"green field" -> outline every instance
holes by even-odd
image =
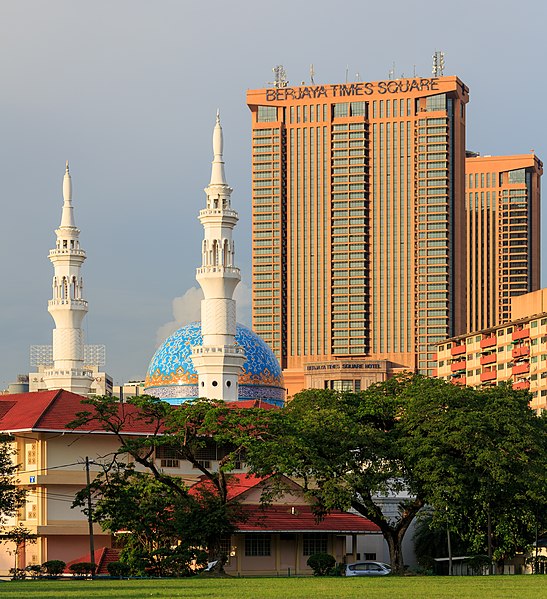
[[[89,599],[103,597],[139,599],[153,597],[176,598],[267,599],[271,598],[296,599],[316,599],[320,598],[345,599],[476,599],[504,599],[508,598],[537,599],[547,596],[547,576],[500,576],[496,577],[390,577],[379,579],[351,578],[303,578],[187,579],[114,581],[106,580],[83,580],[0,582],[0,597],[17,599],[68,598]]]

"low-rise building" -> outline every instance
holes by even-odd
[[[496,385],[502,382],[510,382],[515,389],[528,389],[532,396],[530,407],[538,411],[547,409],[547,289],[542,289],[535,292],[512,298],[511,309],[511,321],[503,324],[450,338],[438,344],[436,376],[455,383],[475,387]]]
[[[26,505],[4,525],[6,530],[21,524],[37,537],[37,543],[26,543],[18,553],[19,568],[56,559],[69,563],[90,553],[90,538],[87,518],[81,510],[72,508],[75,496],[86,484],[86,461],[93,479],[118,450],[119,442],[115,435],[102,429],[97,421],[89,422],[75,430],[67,427],[86,407],[83,396],[63,390],[5,395],[0,397],[0,432],[9,439],[16,453],[14,459],[19,465],[17,476],[19,485],[27,491]],[[316,522],[310,506],[306,504],[301,486],[287,479],[288,491],[264,511],[259,503],[264,480],[245,476],[245,463],[236,463],[229,497],[239,500],[244,507],[247,517],[237,524],[237,533],[226,541],[230,559],[229,569],[240,574],[286,574],[289,567],[292,573],[311,573],[305,562],[311,549],[325,548],[340,561],[354,559],[364,542],[367,553],[384,554],[384,544],[377,527],[368,520],[355,514],[334,511],[321,522]],[[157,466],[170,475],[182,477],[189,485],[200,481],[201,471],[168,448],[158,446],[155,456]],[[147,436],[155,434],[153,425],[138,417],[136,408],[131,404],[119,402],[119,416],[123,423],[123,436]],[[213,444],[207,444],[200,451],[199,457],[205,467],[215,470],[223,456],[222,449]],[[116,542],[113,536],[94,524],[93,528],[96,560]],[[13,566],[13,548],[3,542],[0,546],[0,575],[6,575]],[[270,404],[257,400],[235,402],[241,408],[259,407],[277,409]],[[355,537],[373,532],[374,538],[369,542]]]
[[[358,539],[368,555],[381,555],[383,551],[383,539],[378,526],[358,514],[332,510],[319,521],[304,497],[304,489],[296,482],[286,477],[281,481],[283,491],[277,495],[274,503],[262,505],[263,490],[272,491],[269,477],[263,478],[236,473],[230,483],[229,501],[237,501],[240,507],[241,520],[235,524],[234,534],[223,543],[228,560],[225,567],[228,573],[240,575],[311,575],[313,570],[307,565],[308,557],[316,553],[328,553],[334,556],[338,563],[350,563],[357,560]],[[211,488],[207,481],[200,481],[189,490],[195,493],[202,487]],[[277,479],[276,488],[281,484]]]

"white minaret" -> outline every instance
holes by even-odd
[[[82,297],[83,281],[79,271],[86,257],[85,253],[79,246],[79,230],[75,225],[72,202],[72,183],[67,160],[63,184],[63,196],[64,200],[60,227],[56,231],[57,239],[56,248],[49,251],[49,258],[54,267],[53,286],[53,297],[48,303],[48,310],[55,322],[53,333],[53,367],[45,369],[44,382],[48,390],[63,389],[84,395],[89,393],[93,378],[91,371],[85,370],[83,362],[84,354],[83,332],[81,328],[82,321],[88,310],[87,301]]]
[[[204,293],[204,298],[201,303],[201,322],[203,345],[193,347],[192,360],[198,374],[199,396],[226,401],[238,401],[238,378],[241,373],[245,358],[244,349],[235,343],[236,325],[236,303],[232,295],[241,278],[240,273],[234,262],[234,243],[232,239],[232,232],[238,220],[238,213],[231,208],[230,197],[233,190],[226,184],[223,157],[223,136],[218,111],[213,136],[213,156],[211,181],[205,191],[207,198],[206,208],[200,211],[199,219],[204,228],[204,239],[202,243],[202,265],[197,270],[196,278]]]

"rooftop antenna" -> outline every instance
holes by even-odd
[[[348,83],[348,79],[349,65],[346,66],[345,75],[345,81],[346,85]]]
[[[394,78],[395,70],[395,62],[393,62],[392,65],[392,70],[391,68],[388,72],[388,79],[390,79],[390,80]]]
[[[413,76],[415,79],[416,75],[416,64],[414,64],[413,67]]]
[[[444,62],[444,52],[436,50],[433,56],[433,62],[432,73],[434,77],[438,77],[443,76],[445,63]]]
[[[283,65],[276,65],[272,70],[274,74],[274,81],[269,83],[269,85],[273,85],[276,88],[283,88],[287,87],[289,82],[286,77],[286,72]]]
[[[357,72],[355,78],[356,76],[356,81],[359,82],[360,80],[360,74],[361,73]]]
[[[310,77],[311,85],[315,85],[314,78],[315,73],[314,69],[314,65],[312,63],[310,66]]]

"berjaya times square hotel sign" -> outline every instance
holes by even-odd
[[[439,79],[415,78],[411,79],[391,80],[386,81],[323,85],[299,87],[272,88],[266,90],[266,101],[272,102],[277,101],[298,100],[306,98],[313,99],[332,97],[351,97],[368,96],[374,94],[392,94],[427,91],[439,91]]]

